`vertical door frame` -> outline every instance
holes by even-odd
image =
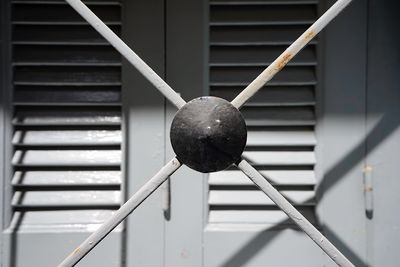
[[[11,202],[12,190],[11,183],[12,167],[11,163],[12,151],[11,141],[12,137],[12,127],[11,123],[13,110],[12,109],[12,76],[11,57],[12,53],[11,34],[11,1],[1,1],[0,6],[0,62],[0,131],[0,145],[1,149],[0,162],[0,211],[0,217],[2,233],[0,237],[0,257],[1,261],[0,264],[7,259],[10,252],[5,243],[4,233],[10,224],[12,213]]]
[[[127,199],[131,196],[165,164],[165,101],[162,95],[140,74],[125,60],[123,60],[122,73],[123,119],[122,129],[124,142],[123,159],[124,186]],[[124,1],[122,39],[152,68],[163,78],[165,78],[165,5],[164,0],[134,1]],[[164,261],[163,257],[164,245],[164,226],[162,208],[162,195],[159,189],[129,216],[125,224],[125,266],[162,266]]]
[[[327,238],[357,266],[365,266],[366,260],[366,219],[365,215],[363,182],[366,148],[366,130],[365,126],[366,106],[366,94],[367,36],[367,1],[354,1],[321,33],[320,40],[322,44],[319,48],[319,59],[322,64],[322,69],[319,75],[319,85],[317,89],[317,115],[318,123],[316,129],[318,144],[316,148],[317,160],[316,170],[317,182],[317,214],[321,228]],[[326,0],[324,10],[336,1]],[[332,262],[325,257],[327,266]]]
[[[193,0],[182,1],[176,0],[166,0],[166,80],[187,102],[197,97],[208,95],[208,26],[207,22],[208,16],[208,2]],[[203,266],[203,233],[207,218],[207,192],[208,186],[207,181],[208,175],[197,172],[184,166],[171,177],[171,210],[170,217],[166,222],[165,266],[182,267],[186,266],[199,267]],[[167,104],[166,141],[168,158],[172,156],[173,152],[170,145],[169,135],[170,125],[176,109]]]

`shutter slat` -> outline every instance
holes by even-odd
[[[68,186],[75,185],[79,186],[84,185],[121,185],[121,171],[17,171],[14,175],[12,182],[13,185],[17,185],[29,187],[32,186],[58,186]]]
[[[232,223],[248,224],[255,223],[259,224],[286,225],[291,225],[293,224],[284,212],[277,210],[211,210],[209,214],[209,222],[212,223],[225,223],[223,224]],[[304,216],[312,223],[316,223],[315,212],[311,209],[306,209],[299,207],[297,207]]]
[[[111,210],[94,210],[89,209],[87,210],[46,210],[30,212],[23,212],[19,211],[15,212],[15,218],[20,218],[19,223],[19,227],[30,227],[39,226],[44,227],[48,230],[48,227],[55,226],[59,227],[64,226],[68,229],[70,229],[72,225],[86,225],[101,224],[115,212]]]
[[[273,201],[269,198],[262,192],[258,190],[212,190],[209,194],[209,205],[245,206],[273,205],[275,205]],[[279,191],[287,200],[293,204],[298,205],[315,205],[314,197],[315,193],[312,191]]]
[[[97,83],[120,83],[120,67],[112,67],[106,66],[89,68],[80,66],[70,67],[72,66],[54,66],[50,67],[38,66],[37,67],[31,66],[16,66],[14,73],[14,79],[17,84],[26,83],[38,84],[43,83],[58,83],[62,84],[71,83],[86,83],[90,84]]]
[[[287,21],[300,22],[305,20],[312,21],[316,16],[317,8],[316,6],[302,5],[248,5],[228,5],[222,6],[211,6],[210,17],[210,23],[211,25],[216,22],[227,22],[240,23],[248,21],[274,22],[281,21]]]
[[[30,63],[39,64],[48,63],[46,64],[54,63],[58,64],[77,63],[87,64],[87,66],[94,63],[113,64],[121,64],[119,53],[106,46],[82,46],[78,47],[74,46],[32,46],[16,45],[14,48],[14,64],[26,64]]]
[[[13,165],[24,166],[24,165],[31,166],[119,166],[121,162],[121,154],[120,150],[46,150],[29,150],[25,151],[17,150],[14,154],[12,161]]]
[[[275,0],[253,1],[233,0],[214,0],[210,1],[210,6],[224,5],[222,6],[231,5],[247,5],[245,6],[252,5],[267,5],[265,6],[274,5],[294,5],[292,6],[299,5],[317,5],[319,1],[315,0],[278,0],[280,1]]]
[[[310,151],[311,152],[300,152],[296,151],[290,152],[284,152],[256,151],[245,151],[242,156],[252,164],[257,165],[272,165],[274,166],[279,165],[283,166],[304,165],[314,165],[316,162],[314,152]]]
[[[252,44],[281,44],[279,45],[289,44],[292,42],[306,30],[308,25],[262,25],[258,26],[241,26],[229,27],[211,26],[210,36],[210,40],[211,44],[220,43],[232,43],[232,45],[240,43],[243,44],[243,43]]]
[[[15,125],[78,125],[119,125],[121,122],[121,118],[119,112],[115,111],[108,111],[80,110],[76,108],[72,110],[71,109],[67,110],[67,109],[62,110],[58,109],[47,109],[42,108],[41,110],[37,110],[33,109],[27,110],[17,111],[16,115],[13,121]]]
[[[270,171],[260,170],[261,174],[269,178],[269,182],[275,185],[284,185],[307,186],[314,186],[316,182],[315,175],[313,171],[288,170]],[[222,172],[214,173],[210,174],[209,179],[209,184],[213,186],[254,186],[254,183],[246,176],[242,172],[238,171],[224,171]]]
[[[12,143],[15,145],[21,145],[26,146],[31,145],[38,146],[42,145],[44,146],[53,145],[55,146],[60,145],[64,146],[69,145],[76,146],[83,145],[81,146],[94,145],[120,145],[122,140],[121,139],[121,131],[103,130],[85,130],[87,131],[79,130],[72,131],[70,130],[65,130],[61,131],[59,130],[39,131],[41,130],[34,131],[16,131],[13,138]]]
[[[25,192],[19,191],[15,192],[12,202],[12,206],[27,207],[32,207],[43,208],[48,207],[77,206],[75,207],[84,206],[116,206],[119,204],[121,195],[120,191],[68,191],[29,191]]]
[[[50,44],[54,42],[57,43],[95,43],[106,44],[105,40],[89,25],[20,25],[16,24],[18,25],[14,25],[14,38],[13,42],[39,42],[43,43],[46,42]],[[116,34],[120,35],[120,26],[116,25],[110,25],[110,27]]]
[[[52,4],[48,3],[45,8],[41,5],[24,3],[24,5],[18,5],[15,9],[13,13],[12,19],[14,23],[22,21],[27,22],[57,22],[61,23],[80,22],[84,22],[83,18],[74,10],[68,5]],[[121,23],[120,18],[120,10],[119,6],[108,6],[103,5],[99,6],[92,6],[91,9],[99,18],[107,22]]]
[[[315,135],[313,131],[248,131],[247,146],[312,146],[316,145],[316,140]]]
[[[86,86],[82,87],[65,87],[59,86],[51,87],[19,86],[14,87],[14,105],[33,105],[37,104],[50,106],[65,105],[120,105],[121,101],[121,94],[120,87],[107,86],[93,87]]]
[[[38,5],[55,5],[53,4],[69,6],[67,5],[69,5],[66,1],[62,0],[13,0],[11,4],[17,5],[21,4]],[[101,5],[112,6],[114,5],[121,6],[121,2],[119,1],[107,1],[89,0],[84,0],[83,2],[87,5],[91,6],[96,5]]]
[[[210,70],[210,79],[211,83],[218,83],[222,82],[231,83],[249,83],[259,75],[265,68],[259,67],[212,67]],[[285,81],[286,82],[316,82],[314,67],[307,66],[303,67],[293,66],[287,66],[272,79],[272,81],[279,82]]]
[[[246,107],[242,109],[242,113],[245,119],[248,126],[304,126],[315,125],[315,120],[314,113],[312,107],[282,107],[260,108],[246,108]]]
[[[260,105],[258,106],[267,105],[278,105],[287,104],[306,103],[308,102],[315,103],[314,92],[314,88],[311,86],[283,87],[279,87],[267,86],[258,92],[256,97],[251,98],[249,102],[244,105]],[[245,87],[211,87],[211,91],[212,95],[221,97],[231,102],[244,88]]]

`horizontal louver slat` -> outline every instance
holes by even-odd
[[[14,165],[23,166],[27,165],[30,166],[103,166],[119,166],[121,158],[120,150],[28,150],[24,151],[18,150],[15,153],[12,161]]]
[[[317,82],[317,40],[314,40],[248,102],[240,109],[248,127],[247,145],[243,157],[259,170],[284,196],[314,223],[316,222],[314,212],[316,183],[314,169],[316,162],[314,147],[318,144],[313,130],[316,124],[315,109],[316,104],[315,89]],[[210,1],[209,41],[209,75],[210,95],[221,97],[231,101],[299,36],[300,36],[317,17],[318,1],[302,0],[284,0],[280,1],[268,0],[247,1],[233,0]],[[240,171],[231,168],[222,172],[209,174],[209,222],[231,224],[250,223],[284,225],[291,224],[286,215]]]
[[[14,47],[14,65],[31,65],[56,64],[60,65],[71,64],[120,64],[120,58],[118,52],[106,46],[87,47],[83,46],[78,47],[74,46],[34,46],[18,45]]]
[[[312,186],[316,184],[315,176],[313,171],[287,170],[270,171],[260,170],[261,174],[265,176],[268,181],[274,185],[282,185],[307,186]],[[242,172],[238,171],[223,171],[225,172],[214,173],[210,174],[209,181],[210,186],[254,186],[254,183],[246,176]]]
[[[237,223],[244,224],[252,223],[263,224],[282,225],[284,226],[293,224],[289,219],[285,213],[279,210],[251,210],[248,209],[244,210],[211,210],[209,214],[209,223]],[[305,209],[298,207],[299,211],[312,223],[316,223],[316,220],[314,211],[311,207],[307,209]]]
[[[65,107],[53,107],[55,108],[38,107],[24,108],[20,107],[16,112],[13,122],[16,125],[26,126],[31,125],[35,126],[36,125],[50,126],[55,125],[120,125],[121,121],[120,110],[112,108],[79,108],[75,107],[71,108]]]
[[[65,190],[60,192],[50,191],[32,191],[22,192],[20,191],[15,193],[12,202],[13,206],[24,207],[40,207],[38,208],[49,207],[76,206],[78,209],[80,205],[81,206],[94,206],[92,207],[101,206],[107,206],[114,207],[119,205],[120,201],[120,191],[69,191]]]
[[[12,142],[14,145],[27,146],[57,146],[61,145],[66,146],[71,145],[69,146],[102,145],[120,145],[121,141],[121,131],[119,130],[114,131],[110,130],[85,130],[87,131],[79,130],[63,130],[65,131],[55,130],[42,131],[40,130],[34,131],[30,130],[26,131],[19,131],[21,130],[15,132]],[[68,135],[68,139],[64,138]]]
[[[250,45],[266,46],[287,45],[291,43],[306,30],[308,25],[261,25],[252,27],[246,26],[225,27],[217,26],[212,26],[210,33],[210,45],[213,46],[222,45],[227,46]]]
[[[257,97],[251,98],[250,101],[245,104],[245,106],[295,106],[314,105],[315,103],[314,90],[313,86],[289,86],[285,87],[283,86],[279,87],[269,86],[257,93]],[[219,87],[211,87],[211,91],[212,95],[218,96],[228,100],[232,100],[243,90],[244,86]]]
[[[209,194],[209,204],[212,205],[242,206],[261,206],[274,205],[274,202],[270,199],[262,192],[258,190],[212,190]],[[315,192],[309,191],[279,191],[287,200],[293,204],[298,205],[311,205],[315,204],[313,197]]]
[[[13,52],[14,116],[13,123],[15,130],[12,143],[16,149],[12,161],[15,172],[11,182],[15,191],[12,201],[15,220],[19,220],[22,227],[64,227],[100,224],[119,207],[121,200],[121,107],[121,57],[107,42],[64,1],[54,0],[14,0],[12,16],[13,29],[12,36]],[[117,34],[121,33],[121,3],[117,1],[90,1],[84,1]]]
[[[14,217],[17,221],[19,218],[20,228],[27,227],[31,229],[34,227],[44,227],[47,229],[53,226],[59,227],[64,226],[67,230],[71,228],[72,225],[89,225],[87,226],[95,225],[99,225],[112,215],[115,212],[112,210],[88,209],[84,210],[39,210],[32,212],[16,211]]]
[[[47,172],[30,170],[31,171],[19,171],[15,172],[12,182],[13,185],[19,187],[43,187],[50,186],[54,187],[59,186],[82,186],[114,185],[119,186],[121,182],[121,175],[120,171],[45,171]]]
[[[55,24],[49,25],[22,25],[18,24],[14,26],[14,33],[13,44],[37,45],[39,44],[48,45],[55,44],[66,45],[70,44],[85,45],[110,45],[89,25],[59,25]],[[110,25],[110,27],[116,34],[120,35],[120,26]]]

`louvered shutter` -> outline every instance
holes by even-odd
[[[13,85],[14,117],[13,121],[14,133],[12,144],[15,150],[12,162],[15,171],[12,180],[14,192],[12,200],[13,216],[11,227],[22,231],[58,229],[60,233],[78,230],[91,231],[113,213],[120,205],[122,196],[121,189],[121,59],[118,53],[64,1],[22,1],[14,0],[12,4]],[[121,30],[121,4],[117,1],[87,1],[88,6],[119,35]],[[68,235],[59,237],[65,240],[65,247],[59,246],[55,254],[62,256],[71,248],[80,242],[87,234],[79,236]],[[116,264],[121,247],[117,244],[107,257],[99,258],[100,264]],[[22,245],[20,252],[24,259],[21,264],[32,259]],[[53,257],[49,257],[45,262],[52,265]],[[57,237],[45,244],[51,246],[51,242],[57,243]],[[44,238],[44,233],[38,239]],[[112,242],[119,242],[112,238]]]
[[[315,117],[315,94],[317,61],[316,56],[317,41],[313,41],[248,103],[242,109],[248,128],[248,143],[243,156],[267,176],[271,177],[271,181],[289,201],[314,223],[315,194],[314,192],[315,182],[314,166],[316,162],[314,151],[316,140],[314,133]],[[209,49],[210,94],[231,100],[267,66],[317,18],[317,1],[219,1],[215,0],[210,2],[210,44]],[[224,223],[231,224],[253,223],[270,225],[291,224],[286,215],[281,211],[239,171],[234,169],[209,175],[209,223],[214,224]]]

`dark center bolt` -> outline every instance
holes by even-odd
[[[201,97],[193,100],[184,105],[176,114],[172,122],[170,133],[170,137],[173,149],[179,161],[191,168],[200,172],[206,173],[219,171],[227,168],[240,159],[246,144],[247,138],[247,131],[244,119],[238,109],[234,107],[231,103],[223,99],[215,97]]]

